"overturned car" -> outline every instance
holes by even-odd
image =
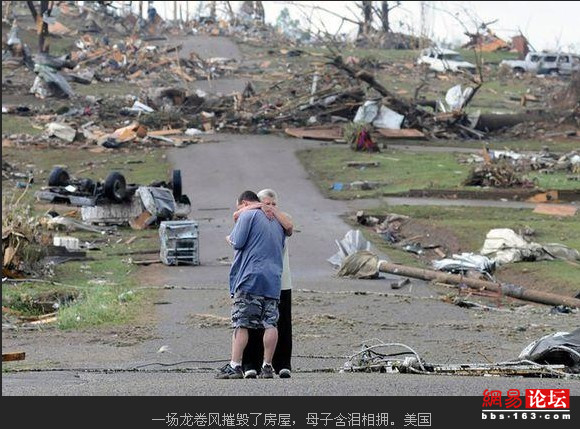
[[[40,201],[53,204],[67,204],[81,207],[81,217],[85,223],[102,224],[130,225],[136,229],[140,229],[161,221],[186,218],[191,210],[191,203],[187,195],[182,193],[181,170],[173,170],[170,182],[160,181],[154,182],[147,186],[135,184],[128,184],[123,174],[115,171],[110,173],[103,182],[85,178],[73,178],[64,168],[56,167],[52,171],[48,179],[48,186],[42,189],[36,193],[36,198]]]

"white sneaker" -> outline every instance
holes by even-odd
[[[249,369],[244,372],[244,378],[249,379],[253,379],[257,378],[257,371],[253,369]]]
[[[279,371],[279,377],[282,378],[291,378],[291,371],[288,369],[284,368]]]

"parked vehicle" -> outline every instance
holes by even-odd
[[[537,74],[544,75],[542,74],[553,75],[571,75],[573,71],[580,71],[580,56],[566,53],[557,53],[559,54],[545,55],[541,60],[538,67]]]
[[[454,72],[467,71],[471,73],[476,72],[476,67],[475,65],[464,60],[458,52],[452,50],[440,48],[429,48],[421,51],[421,54],[417,61],[418,64],[428,64],[430,69],[439,72],[445,72],[449,71]]]
[[[517,73],[536,73],[538,67],[544,56],[549,54],[545,53],[535,52],[531,52],[526,55],[525,60],[505,60],[501,61],[500,66],[506,66],[510,68]]]
[[[503,60],[499,65],[504,65],[510,68],[517,73],[522,73],[527,72],[542,75],[569,75],[574,71],[580,71],[580,56],[575,54],[546,52],[533,52],[527,54],[524,60]]]

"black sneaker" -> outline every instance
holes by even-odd
[[[228,363],[217,371],[216,378],[219,379],[242,379],[244,376],[241,365],[234,368]]]
[[[262,367],[261,372],[259,376],[259,378],[274,378],[274,370],[272,366],[273,365],[267,364]]]
[[[280,378],[291,378],[291,373],[290,369],[284,368],[285,369],[281,369],[278,374]]]

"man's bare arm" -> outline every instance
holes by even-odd
[[[274,206],[265,206],[269,208],[263,207],[263,210],[271,211],[275,218],[280,223],[284,230],[286,236],[291,236],[293,233],[293,222],[291,218],[288,214],[283,212]]]
[[[260,209],[263,205],[263,203],[259,203],[257,202],[244,207],[243,207],[236,211],[233,215],[234,223],[237,222],[238,218],[239,218],[240,214],[248,210]]]

